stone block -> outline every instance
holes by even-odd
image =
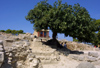
[[[0,48],[0,52],[4,51],[3,50],[3,48]]]
[[[71,55],[70,57],[75,60],[79,59],[78,58],[78,56],[76,55]]]
[[[1,48],[4,46],[0,45],[0,49]]]
[[[83,56],[79,56],[78,59],[80,61],[84,61],[85,59],[85,57]]]
[[[88,55],[94,57],[98,58],[97,57],[99,56],[98,53],[94,52],[88,52]]]
[[[12,57],[13,56],[11,52],[9,55],[9,57]]]
[[[96,59],[99,60],[100,60],[100,56]]]
[[[100,60],[98,61],[92,62],[93,65],[100,65]]]
[[[83,62],[79,64],[76,68],[96,68],[94,65],[88,62]]]
[[[4,52],[0,52],[0,63],[3,63],[4,59]]]
[[[3,45],[3,40],[0,40],[0,44]]]
[[[97,61],[97,58],[91,56],[87,56],[87,61],[89,62],[93,62]]]
[[[11,39],[5,39],[5,41],[9,42],[13,42],[15,40]]]

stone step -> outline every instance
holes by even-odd
[[[42,63],[46,64],[55,63],[59,61],[60,59],[60,57],[55,55],[54,56],[52,55],[50,56],[36,56],[36,58],[39,58]]]
[[[36,56],[36,58],[39,58],[42,64],[51,64],[52,63],[53,64],[58,62],[59,61],[56,56]]]
[[[51,60],[53,61],[47,60],[40,60],[43,65],[46,64],[44,65],[51,64],[58,64],[59,61],[57,61]]]
[[[38,56],[36,54],[36,58],[38,58],[44,60],[52,60],[58,58],[55,56],[40,56],[42,55]]]
[[[36,52],[32,52],[33,54],[38,56],[39,55],[49,56],[53,53],[46,53]]]

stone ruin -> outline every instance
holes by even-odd
[[[75,60],[81,63],[82,64],[80,64],[75,68],[81,68],[79,67],[83,68],[82,67],[84,68],[84,66],[88,68],[90,65],[90,68],[94,68],[96,67],[91,67],[91,65],[99,65],[100,61],[100,54],[99,54],[96,52],[87,52],[83,54],[71,54],[70,51],[62,50],[57,51],[56,49],[51,48],[45,44],[41,43],[41,39],[38,39],[34,38],[34,36],[29,33],[24,34],[20,34],[17,36],[9,34],[1,33],[0,34],[0,68],[44,68],[49,67],[46,65],[50,64],[48,65],[52,64],[50,65],[55,64],[57,64],[58,67],[55,68],[59,68],[59,64],[58,66],[57,62],[58,64],[61,60],[60,55],[67,56],[68,59]],[[71,42],[67,41],[67,45],[68,48],[73,51],[74,50],[93,50],[98,51],[98,49],[94,48],[91,46],[84,44],[81,43],[79,44],[75,42]],[[62,42],[66,42],[66,41],[60,41]],[[89,64],[89,66],[85,65],[88,64]],[[84,47],[83,48],[83,49],[80,48]],[[86,63],[83,63],[84,62]]]
[[[20,34],[17,36],[9,34],[4,33],[0,33],[0,68],[43,68],[43,64],[47,64],[54,63],[58,62],[60,59],[60,58],[57,52],[56,53],[56,49],[53,49],[46,45],[42,45],[41,40],[39,39],[35,39],[34,36],[29,33],[24,34]],[[32,47],[34,43],[34,47],[32,49]],[[33,40],[34,38],[34,42]]]
[[[20,36],[16,36],[9,34],[5,35],[7,34],[4,33],[0,34],[0,68],[42,68],[41,64],[39,59],[35,57],[36,56],[32,53],[32,49],[30,48],[28,47],[30,47],[30,43],[33,39],[34,38],[30,33],[22,34],[18,35]]]

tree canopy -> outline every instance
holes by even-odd
[[[34,26],[37,30],[42,29],[48,29],[52,30],[53,34],[53,38],[56,38],[57,33],[64,33],[66,37],[67,35],[68,37],[68,35],[74,38],[76,38],[81,41],[88,42],[92,41],[93,40],[95,36],[94,32],[97,31],[97,26],[95,24],[95,19],[92,19],[89,14],[87,10],[83,7],[82,8],[79,4],[75,4],[73,7],[72,5],[68,5],[67,3],[62,4],[62,1],[60,0],[57,1],[59,2],[56,2],[52,5],[51,5],[46,1],[42,1],[37,4],[33,9],[31,9],[26,17],[26,20],[30,21],[33,25],[34,23]]]

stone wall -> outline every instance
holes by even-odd
[[[34,36],[29,33],[24,34],[20,34],[17,36],[16,36],[9,34],[9,35],[5,33],[0,33],[0,68],[42,68],[42,64],[41,66],[39,59],[35,57],[34,53],[32,53],[32,49],[30,48],[30,44],[33,40]]]

